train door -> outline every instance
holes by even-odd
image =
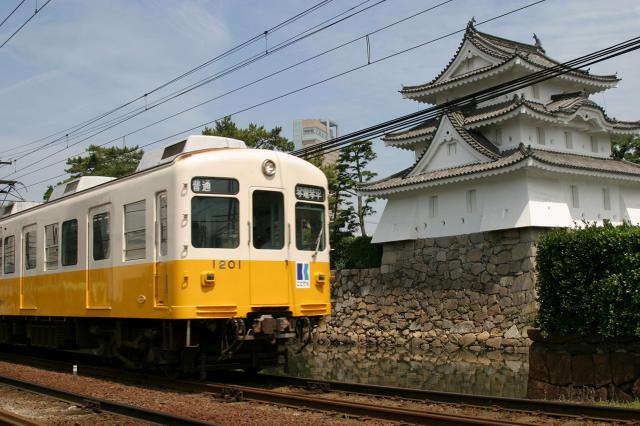
[[[155,306],[162,306],[168,304],[168,273],[166,265],[166,259],[168,252],[168,214],[167,193],[165,191],[156,194],[155,207],[155,238],[154,261]]]
[[[37,287],[36,283],[37,261],[37,229],[36,225],[31,225],[24,228],[22,232],[21,262],[20,285],[20,309],[37,309]]]
[[[112,243],[111,238],[113,217],[110,203],[89,210],[89,230],[88,234],[89,240],[88,245],[89,249],[87,283],[87,307],[90,309],[110,309],[111,300],[110,287],[112,284]]]
[[[288,259],[288,245],[285,239],[287,232],[284,211],[284,194],[280,191],[252,188],[251,192],[251,214],[252,220],[249,227],[251,233],[250,246],[250,300],[252,305],[265,306],[287,306],[289,302],[289,283],[288,264],[284,259]]]

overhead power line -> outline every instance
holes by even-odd
[[[6,45],[16,34],[20,31],[42,10],[53,0],[47,0],[40,8],[36,8],[33,14],[13,33],[1,44],[0,45],[0,49]],[[19,7],[22,3],[21,3],[17,6]],[[8,16],[10,17],[13,12]],[[8,19],[8,17],[4,20]]]
[[[62,143],[66,143],[64,150],[77,145],[159,106],[221,78],[231,74],[255,62],[295,44],[309,37],[387,1],[388,0],[379,0],[375,3],[339,19],[339,17],[372,0],[364,0],[355,6],[300,33],[282,42],[275,45],[269,50],[241,61],[225,69],[153,101],[133,110],[104,122],[91,127],[83,126],[84,130],[80,128],[76,130],[83,130],[78,133],[73,132],[60,137],[35,148],[28,149],[14,155],[16,161],[38,152],[47,147]],[[76,142],[68,143],[83,136],[87,136]],[[440,4],[448,3],[454,0],[448,0]]]
[[[326,154],[340,149],[351,144],[377,137],[393,131],[403,130],[421,123],[431,118],[436,118],[449,111],[473,106],[486,101],[509,94],[526,87],[612,58],[640,49],[640,36],[639,36],[577,58],[527,75],[459,98],[433,107],[428,108],[336,138],[295,151],[291,154],[302,157],[307,157]]]
[[[427,119],[437,117],[446,112],[475,105],[513,92],[537,83],[551,79],[567,73],[635,51],[640,49],[640,36],[638,36],[563,63],[491,87],[442,104],[386,121],[313,146],[295,151],[291,154],[301,157],[308,157],[322,155],[368,139],[380,136],[391,131],[407,128],[422,122]],[[53,177],[27,185],[27,188],[58,178],[68,175],[67,172]]]
[[[0,27],[5,24],[7,20],[9,20],[14,13],[24,4],[26,0],[22,0],[9,14],[9,15],[4,18],[2,22],[0,22]]]
[[[413,14],[398,20],[360,36],[311,56],[252,81],[201,102],[182,110],[164,117],[151,123],[121,135],[97,146],[104,146],[124,139],[141,131],[161,123],[214,101],[254,85],[275,76],[328,54],[337,50],[353,44],[375,34],[440,7],[454,0],[446,0],[437,4]],[[58,153],[88,140],[112,128],[121,123],[120,122],[101,128],[89,136],[71,143],[67,139],[67,144],[65,148],[58,151]],[[22,166],[22,170],[26,169],[39,163],[39,161],[35,161],[26,165]],[[121,121],[126,121],[130,118],[126,118]],[[27,155],[22,155],[19,159]]]
[[[56,141],[58,141],[114,113],[121,110],[138,101],[146,98],[150,95],[193,74],[202,69],[247,47],[261,40],[269,34],[275,32],[330,3],[335,0],[322,0],[314,5],[264,31],[205,61],[198,65],[167,81],[124,103],[87,120],[62,130],[20,146],[20,147],[29,146],[44,141],[53,137],[57,137]],[[41,9],[52,0],[48,0],[40,9]]]
[[[292,95],[335,79],[375,64],[380,63],[396,56],[407,53],[418,48],[431,44],[465,31],[466,27],[457,30],[418,44],[378,59],[374,61],[370,61],[362,65],[351,68],[347,70],[315,82],[241,109],[227,113],[213,120],[198,124],[192,127],[139,146],[144,148],[175,137],[183,134],[212,124],[228,116],[236,115]],[[488,23],[528,8],[545,2],[547,0],[539,0],[515,9],[514,9],[477,23],[476,26]],[[22,167],[23,170],[34,165],[39,165],[39,171],[57,164],[64,162],[70,158],[81,156],[84,152],[80,152],[63,160],[59,160],[43,165],[39,160]],[[121,140],[122,136],[98,145],[101,147],[116,141]],[[14,179],[20,179],[37,171],[30,171],[22,174]],[[51,179],[57,178],[57,175]],[[15,173],[10,173],[9,176]]]

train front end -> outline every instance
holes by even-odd
[[[173,317],[184,327],[184,350],[193,354],[182,358],[194,358],[202,372],[213,369],[234,367],[257,370],[286,361],[287,345],[295,339],[297,348],[309,341],[313,329],[323,317],[330,314],[330,285],[327,188],[326,178],[320,170],[306,161],[287,154],[264,150],[230,149],[210,151],[178,158],[176,162],[177,208],[171,215],[175,224],[176,259],[164,266],[168,292]]]

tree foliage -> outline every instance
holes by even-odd
[[[348,206],[346,210],[346,216],[344,219],[347,223],[347,227],[354,230],[358,229],[362,237],[367,237],[366,229],[365,218],[376,212],[371,205],[376,198],[359,195],[356,191],[357,186],[372,180],[377,174],[367,169],[370,162],[375,159],[377,155],[373,150],[371,141],[362,141],[348,146],[341,151],[336,167],[338,172],[337,179],[340,193],[355,198],[355,207],[352,202],[345,199],[344,203]]]
[[[67,167],[65,170],[71,176],[58,184],[70,181],[82,176],[95,176],[120,177],[128,175],[135,171],[143,155],[143,150],[137,146],[133,147],[102,147],[95,145],[90,145],[86,150],[86,155],[67,159]],[[53,190],[53,186],[49,186],[43,197],[44,201],[48,200]]]
[[[294,144],[286,138],[280,135],[282,128],[278,127],[268,130],[264,127],[251,122],[247,128],[240,128],[232,121],[231,117],[228,116],[223,119],[216,122],[214,128],[205,127],[201,134],[211,136],[218,136],[232,138],[244,141],[247,146],[251,148],[258,148],[289,152],[293,150]]]
[[[636,163],[640,163],[640,136],[636,135],[624,135],[622,136],[618,136],[613,139],[612,150],[612,156],[617,159],[624,159]]]

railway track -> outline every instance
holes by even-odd
[[[476,395],[436,391],[342,382],[329,381],[263,374],[256,376],[246,376],[244,380],[263,384],[285,386],[292,386],[311,389],[317,389],[373,396],[401,398],[411,400],[425,401],[464,405],[478,407],[488,407],[556,416],[573,417],[598,421],[610,421],[614,420],[640,423],[640,410],[587,404],[517,398]],[[229,382],[235,382],[243,379],[234,379]]]
[[[172,380],[141,374],[124,372],[110,368],[80,365],[80,370],[83,375],[110,380],[135,382],[155,386],[170,387],[175,390],[211,394],[221,401],[249,401],[330,412],[367,419],[381,419],[416,424],[445,425],[511,425],[541,424],[507,420],[499,417],[485,418],[482,414],[470,416],[463,414],[445,414],[441,408],[437,411],[431,411],[427,408],[411,409],[379,401],[355,402],[353,398],[326,397],[322,394],[330,392],[360,395],[368,397],[401,399],[411,402],[448,404],[457,407],[465,406],[492,411],[507,411],[511,413],[504,418],[517,417],[517,413],[535,416],[543,415],[558,419],[600,422],[612,422],[640,424],[640,410],[582,404],[473,395],[329,381],[312,380],[285,376],[263,375],[249,375],[238,373],[221,375],[215,383],[187,380]],[[69,371],[69,363],[28,357],[27,364],[40,364],[58,370]],[[169,423],[165,420],[154,420],[150,418],[146,421],[168,424],[211,424],[202,422],[182,423]],[[106,411],[112,401],[97,401],[100,407]],[[268,388],[288,386],[294,389],[285,392]],[[93,399],[81,397],[80,403]],[[180,418],[173,421],[192,421]],[[129,415],[119,411],[112,412]],[[309,394],[310,389],[315,393]]]
[[[16,414],[9,411],[4,410],[0,410],[0,425],[21,426],[44,426],[44,424],[36,421]]]
[[[60,388],[44,385],[28,381],[16,379],[8,376],[0,375],[0,383],[27,391],[83,406],[87,408],[99,411],[103,411],[128,417],[138,420],[164,425],[181,426],[211,426],[212,423],[204,422],[193,419],[178,416],[110,400],[95,398],[85,395],[68,391]],[[19,425],[42,425],[7,412],[0,413],[0,414],[0,424]]]

